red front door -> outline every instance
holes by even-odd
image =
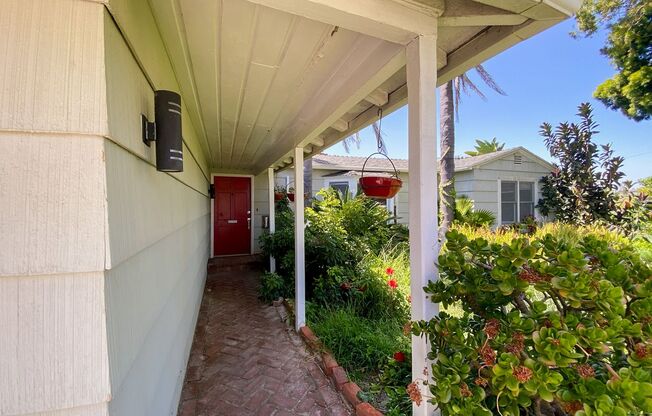
[[[214,182],[215,191],[214,208],[214,255],[218,256],[223,255],[250,254],[251,244],[251,178],[245,177],[215,177]]]

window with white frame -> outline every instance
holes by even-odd
[[[520,222],[529,216],[534,216],[534,207],[535,191],[534,182],[522,181],[503,181],[500,182],[500,201],[501,223],[506,224]]]
[[[339,192],[343,195],[347,195],[350,191],[350,185],[348,181],[331,181],[330,183],[329,181],[329,186]]]

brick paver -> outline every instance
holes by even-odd
[[[299,337],[282,320],[275,307],[262,304],[257,298],[257,285],[259,272],[250,272],[209,273],[199,315],[179,408],[179,416],[248,415],[278,416],[283,415],[352,415],[351,411],[317,364],[317,358],[308,352]]]

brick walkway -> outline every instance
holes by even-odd
[[[281,319],[275,307],[264,305],[258,301],[256,289],[259,272],[230,272],[209,274],[201,307],[179,408],[179,416],[248,415],[352,415],[351,411],[318,366],[315,358],[306,349],[301,340]]]

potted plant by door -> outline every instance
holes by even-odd
[[[275,202],[277,202],[283,200],[286,196],[286,192],[285,188],[280,187],[276,186],[274,190],[274,198]]]
[[[288,187],[286,192],[288,199],[292,202],[296,201],[295,200],[295,191],[294,187]]]

